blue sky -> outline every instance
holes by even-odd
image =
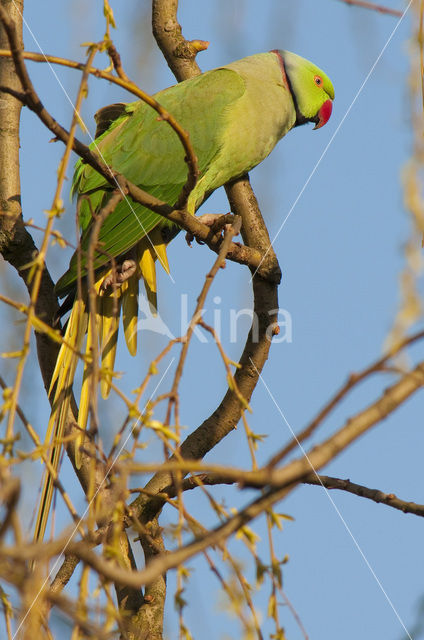
[[[279,305],[292,316],[293,342],[275,345],[262,375],[293,431],[299,431],[350,373],[379,357],[399,303],[399,272],[403,265],[403,247],[409,233],[409,221],[403,205],[401,174],[411,153],[408,92],[409,44],[412,28],[412,12],[406,16],[354,104],[295,207],[291,209],[395,27],[397,19],[348,6],[337,0],[214,0],[181,0],[179,16],[186,38],[210,40],[210,48],[197,58],[203,70],[258,52],[282,47],[312,60],[330,75],[336,91],[333,115],[327,126],[317,132],[306,126],[290,133],[251,177],[283,271]],[[318,487],[300,487],[277,509],[294,517],[276,537],[278,555],[291,558],[284,568],[284,587],[311,638],[334,640],[403,639],[405,635],[397,615],[411,634],[422,597],[422,523],[418,518],[338,492],[328,496]],[[422,502],[423,397],[419,394],[386,421],[362,438],[326,468],[324,472],[393,493],[407,500]],[[79,43],[101,39],[104,27],[98,3],[77,0],[59,3],[47,0],[26,5],[26,19],[44,52],[80,60],[84,57]],[[152,93],[175,82],[149,34],[149,2],[111,2],[119,28],[113,36],[129,75],[146,90]],[[22,179],[24,216],[42,225],[52,201],[60,144],[47,144],[51,136],[31,113],[24,113],[22,128]],[[180,334],[181,294],[191,310],[214,257],[205,246],[188,249],[181,234],[168,251],[174,282],[161,272],[158,310],[173,334]],[[215,408],[225,388],[225,375],[214,345],[193,341],[182,386],[182,423],[192,430]],[[188,594],[187,620],[195,639],[238,638],[238,626],[220,610],[216,583],[202,560],[189,562],[195,573]],[[228,322],[231,310],[251,307],[248,270],[230,263],[216,279],[205,309],[207,322],[222,318],[222,338],[228,354],[236,359],[241,352],[248,324],[239,323],[236,343],[230,341]],[[257,453],[263,463],[290,438],[290,433],[265,387],[259,382],[253,398],[250,425],[256,432],[269,434]],[[335,412],[313,440],[317,442],[343,424],[344,419],[365,407],[392,379],[389,374],[360,386]],[[29,72],[48,109],[63,123],[70,122],[70,104],[48,66],[31,64]],[[147,331],[140,355],[130,360],[122,344],[116,368],[124,372],[123,387],[131,391],[167,338]],[[130,99],[116,87],[92,78],[82,114],[89,125],[96,110],[107,103]],[[249,464],[248,450],[241,428],[217,447],[208,460],[241,466]],[[28,366],[26,382],[32,389],[28,416],[33,425],[42,425],[49,413],[42,386]],[[70,255],[53,247],[48,264],[54,278],[61,276]],[[56,67],[57,76],[71,97],[75,96],[79,75]],[[106,444],[124,409],[114,404],[104,415]],[[225,488],[214,491],[217,498],[225,494],[227,506],[246,504],[250,495]],[[199,496],[189,495],[186,502],[196,516],[211,524],[213,520]],[[225,194],[220,189],[203,208],[202,212],[228,212]],[[290,640],[303,637],[290,613],[284,607],[281,615]],[[67,202],[66,214],[57,226],[72,239],[74,207]],[[249,577],[254,570],[237,542],[229,547],[243,559]],[[170,638],[176,638],[171,600],[166,630]],[[26,49],[38,50],[29,31],[25,32]],[[262,537],[266,559],[264,522],[253,525]],[[258,608],[266,609],[266,593],[257,597]],[[396,10],[403,6],[400,0],[385,3]],[[16,278],[16,296],[26,297]],[[76,487],[74,499],[83,505]]]

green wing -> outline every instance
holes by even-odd
[[[159,119],[157,112],[143,102],[139,101],[127,105],[124,114],[116,119],[107,130],[90,146],[107,164],[146,191],[171,205],[175,203],[187,177],[187,166],[184,160],[184,150],[178,137],[168,123]],[[160,92],[155,97],[177,120],[188,132],[197,157],[201,177],[212,163],[221,146],[225,130],[227,110],[245,93],[245,83],[239,74],[229,69],[216,69]],[[99,268],[115,257],[127,251],[159,224],[163,224],[165,219],[127,198],[115,208],[102,225],[99,236],[102,251],[95,254],[94,267]],[[81,276],[86,274],[86,252],[89,244],[92,225],[92,211],[96,213],[105,205],[111,193],[111,188],[101,175],[80,160],[76,165],[72,192],[87,196],[80,203],[80,223],[83,231],[81,239]],[[62,297],[72,290],[77,279],[77,257],[74,253],[69,269],[56,285],[57,294]],[[204,195],[199,184],[196,189],[196,200],[199,204]]]

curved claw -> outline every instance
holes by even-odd
[[[195,239],[199,245],[204,245],[205,243],[194,236],[191,232],[187,232],[185,235],[185,239],[187,243],[190,248],[192,247],[192,243]]]

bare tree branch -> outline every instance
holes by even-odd
[[[394,493],[386,493],[376,489],[371,489],[363,485],[354,483],[347,479],[342,479],[320,475],[318,476],[312,476],[304,480],[304,484],[310,484],[323,487],[327,489],[336,489],[348,492],[363,498],[366,498],[377,503],[381,503],[403,512],[413,514],[424,518],[424,505],[406,501],[398,498]]]
[[[333,477],[321,475],[311,475],[302,481],[305,484],[309,484],[328,489],[336,489],[348,492],[363,498],[371,500],[377,503],[381,503],[398,510],[419,516],[424,518],[424,505],[404,500],[399,498],[394,493],[386,493],[380,490],[375,489],[371,489],[363,485],[354,483],[347,479],[341,479]],[[224,472],[223,475],[207,473],[198,474],[184,479],[181,485],[181,491],[188,491],[199,487],[199,485],[212,486],[227,484],[241,483],[239,488],[244,488],[241,478],[241,473],[239,479],[230,478],[228,474]],[[171,485],[162,491],[170,498],[176,495],[175,485]]]

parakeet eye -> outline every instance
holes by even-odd
[[[323,80],[322,82],[322,78],[318,75],[316,75],[315,77],[314,75],[314,80],[315,84],[319,87],[322,86]]]

